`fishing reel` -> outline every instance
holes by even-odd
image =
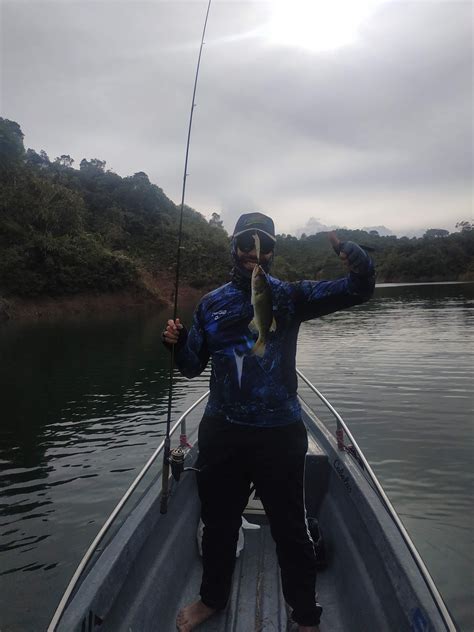
[[[184,463],[186,455],[188,451],[185,447],[179,446],[169,451],[168,462],[170,466],[172,475],[175,480],[179,481],[181,476],[183,472],[188,471],[201,471],[197,468],[191,467],[184,467]]]

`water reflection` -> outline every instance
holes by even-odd
[[[2,423],[0,427],[0,545],[2,549],[0,589],[8,606],[0,615],[0,627],[16,632],[43,630],[78,560],[116,503],[161,440],[166,419],[169,359],[159,340],[167,314],[122,316],[20,326],[9,322],[0,329],[0,366]],[[469,579],[473,560],[469,558],[469,508],[472,479],[470,474],[472,433],[470,426],[473,369],[469,336],[474,324],[473,286],[378,287],[375,299],[366,305],[302,325],[298,356],[299,366],[346,418],[454,611],[460,620],[469,623]],[[176,376],[174,419],[207,387],[208,373],[192,381]],[[444,568],[449,547],[451,569]]]
[[[23,325],[9,323],[0,330],[0,364],[2,424],[0,428],[0,544],[2,552],[1,591],[10,607],[1,614],[0,627],[24,632],[44,628],[74,567],[110,511],[164,435],[167,405],[169,358],[159,342],[165,314],[154,316],[138,316]],[[175,387],[174,416],[179,415],[205,386],[206,376],[190,383],[178,376]],[[34,576],[35,597],[25,575]]]

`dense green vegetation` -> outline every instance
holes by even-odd
[[[377,282],[410,282],[474,280],[474,230],[469,222],[465,221],[459,224],[460,232],[452,233],[439,229],[429,229],[422,238],[398,238],[394,236],[382,237],[374,231],[368,233],[364,231],[340,229],[336,232],[341,240],[351,240],[363,246],[367,246],[377,266]],[[326,232],[298,239],[290,235],[278,237],[274,271],[276,276],[292,280],[300,278],[332,278],[341,274],[340,265],[329,244]]]
[[[0,296],[36,297],[73,295],[88,292],[102,293],[124,290],[158,294],[161,285],[173,278],[176,256],[179,209],[142,171],[124,178],[106,169],[106,163],[100,159],[82,160],[78,169],[73,168],[73,160],[66,154],[51,161],[44,151],[25,150],[20,126],[12,121],[0,118]],[[432,228],[422,239],[381,237],[375,232],[340,230],[339,236],[373,248],[380,281],[461,280],[474,279],[474,232],[469,222],[462,222],[458,234]],[[229,240],[217,213],[209,221],[191,208],[185,207],[183,220],[182,280],[192,286],[204,289],[226,281],[229,269]],[[290,235],[278,235],[274,274],[284,279],[313,278],[332,278],[341,274],[341,265],[330,248],[326,234],[320,233],[298,239]]]
[[[26,297],[47,295],[56,296],[94,291],[100,292],[134,288],[143,292],[159,286],[160,278],[174,275],[177,241],[179,211],[173,202],[142,171],[125,178],[105,169],[105,162],[97,159],[81,161],[79,169],[74,169],[72,159],[66,154],[51,161],[45,153],[23,148],[23,133],[17,123],[0,118],[0,294]],[[184,281],[197,287],[203,287],[228,276],[228,236],[218,223],[211,225],[201,214],[185,207],[183,223],[182,277]]]

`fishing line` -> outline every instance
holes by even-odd
[[[186,186],[189,151],[194,109],[196,106],[195,99],[200,66],[202,52],[209,13],[212,0],[209,0],[207,8],[201,40],[196,70],[192,98],[188,129],[183,179],[178,236],[178,241],[176,263],[176,271],[173,314],[173,321],[176,321],[178,305],[178,294],[180,275],[180,266],[182,245],[182,234],[184,206]],[[160,508],[160,512],[163,514],[167,512],[168,499],[169,495],[170,449],[170,436],[173,384],[174,350],[175,345],[171,345],[169,372],[168,404],[167,417],[166,436],[164,442],[164,452],[162,474],[162,491]]]

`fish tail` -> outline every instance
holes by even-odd
[[[251,353],[260,357],[263,357],[265,353],[266,348],[266,344],[264,340],[259,337],[255,344],[254,345],[251,350]]]

